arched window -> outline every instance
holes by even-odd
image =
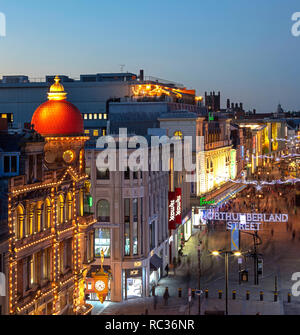
[[[34,230],[34,205],[30,205],[28,208],[27,213],[27,219],[25,232],[26,236],[32,235]]]
[[[109,222],[110,220],[110,206],[108,201],[106,200],[99,200],[97,204],[97,216],[99,221],[102,222]]]
[[[181,131],[179,130],[178,130],[174,132],[174,136],[179,138],[182,139],[183,137],[183,135]]]
[[[18,239],[19,239],[23,238],[24,220],[24,209],[22,205],[18,205],[17,209],[16,210],[16,224],[15,228],[16,230],[15,232]]]
[[[63,224],[64,222],[64,200],[63,195],[59,195],[58,199],[57,200],[57,220],[58,224]]]
[[[46,198],[44,205],[44,228],[50,228],[51,224],[51,202],[49,198]]]
[[[39,232],[41,231],[43,227],[42,228],[43,222],[43,205],[42,201],[38,201],[36,205],[34,211],[35,209],[35,223],[34,230],[35,232]]]
[[[69,221],[73,220],[72,219],[72,194],[70,192],[67,194],[66,207],[66,219]]]

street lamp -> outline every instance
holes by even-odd
[[[243,254],[239,251],[223,251],[216,250],[211,252],[211,254],[214,256],[219,256],[223,254],[225,255],[225,296],[226,306],[226,310],[225,314],[228,315],[228,257],[229,255],[233,255],[237,257],[239,257]]]

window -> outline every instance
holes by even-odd
[[[89,115],[89,119],[92,120],[93,118],[93,114],[90,113]]]
[[[94,119],[97,119],[97,115],[98,116],[95,112],[94,117]]]
[[[109,180],[110,178],[110,174],[109,169],[103,169],[99,170],[97,167],[97,179],[100,180]]]
[[[9,173],[10,171],[10,156],[4,156],[4,173]]]
[[[86,114],[84,114],[84,120],[87,120],[88,119],[88,115]]]
[[[103,114],[103,118],[106,119],[107,119],[107,114],[105,114],[107,113]]]
[[[126,171],[124,171],[124,178],[125,180],[129,180],[130,178],[130,170],[128,166],[127,167]]]
[[[155,221],[154,221],[150,224],[149,228],[151,229],[149,229],[150,235],[150,248],[151,250],[155,248]]]
[[[130,199],[124,199],[124,243],[124,250],[125,256],[129,256],[130,254]]]
[[[67,209],[66,218],[69,221],[73,220],[72,219],[73,214],[72,211],[72,197],[71,193],[68,193],[67,198],[66,211]]]
[[[98,130],[94,130],[93,132],[93,136],[99,136]]]
[[[47,198],[44,204],[44,228],[50,228],[51,222],[51,203],[49,198]]]
[[[17,208],[17,229],[16,234],[18,239],[19,239],[23,238],[23,234],[24,218],[24,210],[22,206],[20,204]]]
[[[183,137],[183,135],[181,131],[178,130],[174,132],[174,136],[179,138],[180,139],[184,138]]]
[[[61,194],[58,198],[57,205],[57,221],[59,224],[63,224],[64,222],[64,199],[62,195]]]
[[[105,136],[106,134],[106,129],[103,129],[102,132],[102,136]]]
[[[100,112],[98,115],[99,119],[102,119],[102,114]]]
[[[133,255],[137,255],[138,253],[138,199],[133,199],[132,204],[133,202],[133,226],[132,230],[133,250]]]
[[[97,204],[97,215],[99,222],[109,222],[110,220],[110,206],[108,201],[106,200],[99,200]]]
[[[85,130],[84,131],[85,134],[89,134],[91,132],[87,129]]]
[[[95,257],[101,257],[101,251],[102,249],[104,253],[104,257],[110,257],[110,253],[111,251],[110,246],[110,242],[111,236],[109,227],[104,229],[96,229],[95,232]]]

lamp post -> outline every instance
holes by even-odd
[[[232,254],[237,257],[239,257],[243,254],[239,251],[219,251],[217,250],[210,253],[214,256],[219,256],[223,254],[225,255],[225,305],[226,303],[225,310],[225,314],[228,315],[228,270],[229,266],[228,263],[229,255],[233,255]]]

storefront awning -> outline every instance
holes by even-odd
[[[154,254],[150,259],[150,269],[155,271],[159,269],[162,265],[162,260],[158,255]]]

